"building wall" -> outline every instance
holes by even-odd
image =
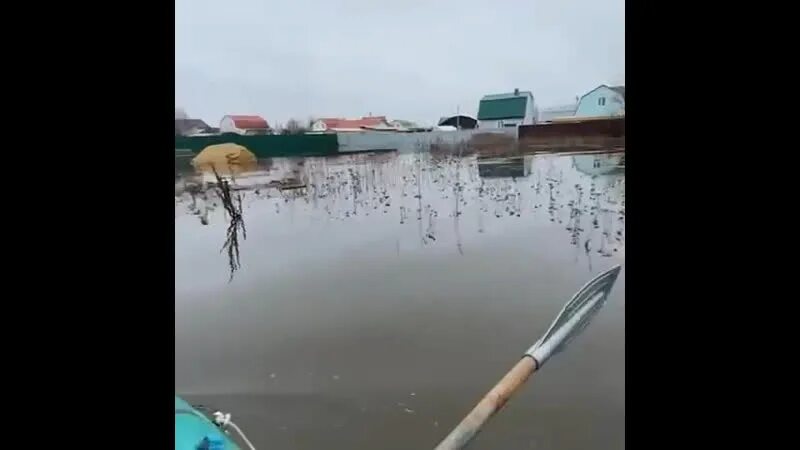
[[[620,115],[624,110],[624,97],[618,93],[605,86],[600,86],[580,99],[575,115],[579,117],[608,116]]]
[[[414,133],[374,132],[352,133],[338,133],[337,137],[340,153],[376,150],[396,150],[402,153],[412,153],[421,148],[427,150],[431,144],[444,144],[453,145],[468,141],[473,135],[487,132],[487,130],[471,129],[470,130],[448,131],[437,131]],[[493,130],[488,132],[509,134],[516,137],[516,127],[500,130]]]
[[[495,120],[497,119],[489,120],[478,120],[478,129],[489,129],[510,128],[512,129],[519,125],[524,124],[524,118],[520,119],[507,119]],[[507,125],[514,125],[511,127],[507,127]]]
[[[316,132],[322,132],[326,131],[326,126],[324,122],[320,120],[314,121],[311,127],[311,131]]]
[[[536,123],[538,114],[534,99],[531,95],[528,95],[528,99],[526,104],[525,115],[523,118],[513,119],[503,119],[481,120],[478,121],[478,128],[485,129],[512,128],[521,125],[531,125]]]
[[[270,134],[270,130],[266,129],[248,129],[246,130],[239,130],[238,133],[244,135],[253,136],[257,136]]]
[[[234,121],[229,117],[224,117],[220,123],[220,133],[233,133],[241,135],[247,135],[251,136],[260,135],[266,135],[271,134],[271,129],[243,129],[237,128]]]
[[[220,133],[234,133],[241,134],[240,130],[237,129],[233,120],[229,117],[224,117],[220,123]]]
[[[538,122],[547,122],[555,118],[564,117],[569,117],[574,116],[577,108],[577,104],[570,105],[566,105],[543,108],[538,111]]]
[[[523,124],[525,125],[536,124],[538,117],[538,109],[536,106],[534,98],[530,95],[528,101],[526,108],[526,115]]]

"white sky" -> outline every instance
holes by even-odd
[[[457,105],[466,114],[475,115],[481,95],[508,92],[515,88],[532,91],[539,107],[565,104],[600,84],[625,84],[624,0],[398,0],[391,2],[368,0],[175,0],[175,45],[176,107],[183,107],[192,118],[201,118],[214,127],[225,114],[260,114],[272,125],[294,117],[304,122],[309,117],[358,117],[370,113],[432,125],[442,116],[455,113]]]

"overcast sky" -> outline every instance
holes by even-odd
[[[624,0],[396,0],[392,2],[369,0],[175,0],[175,107],[183,107],[191,117],[201,118],[213,126],[226,114],[260,114],[272,125],[286,122],[291,116],[305,121],[309,117],[358,117],[369,113],[433,125],[441,115],[454,114],[458,105],[462,113],[474,115],[481,95],[511,91],[515,88],[532,91],[539,108],[567,103],[600,84],[625,84]]]

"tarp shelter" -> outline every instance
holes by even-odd
[[[192,161],[192,165],[199,171],[208,172],[215,170],[220,174],[228,174],[256,170],[257,166],[257,158],[253,153],[243,146],[231,143],[209,145],[196,155]]]

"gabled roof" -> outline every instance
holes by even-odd
[[[198,119],[175,119],[175,135],[182,135],[192,130],[200,129],[204,130],[208,130],[209,126],[202,120]]]
[[[495,94],[485,95],[481,100],[496,100],[514,98],[532,96],[532,92],[528,91],[519,91],[515,94],[514,92],[509,93]]]
[[[375,127],[386,123],[386,116],[373,116],[369,117],[363,117],[360,119],[327,118],[318,119],[323,122],[328,129],[360,129],[364,127]]]
[[[530,91],[517,91],[517,93],[510,93],[487,95],[482,98],[479,104],[478,120],[513,119],[521,118],[525,117],[528,99],[533,96]]]
[[[261,117],[257,115],[228,115],[224,117],[231,118],[236,128],[241,129],[268,129],[269,126],[266,120]]]
[[[622,95],[624,101],[625,95],[625,86],[617,86],[611,87],[607,85],[603,84],[602,84],[589,91],[582,96],[581,95],[580,100],[583,100],[583,98],[597,90],[604,87],[611,90],[616,92]]]
[[[622,86],[613,86],[608,88],[612,90],[613,90],[622,95],[623,99],[625,98],[625,87],[624,85]]]

